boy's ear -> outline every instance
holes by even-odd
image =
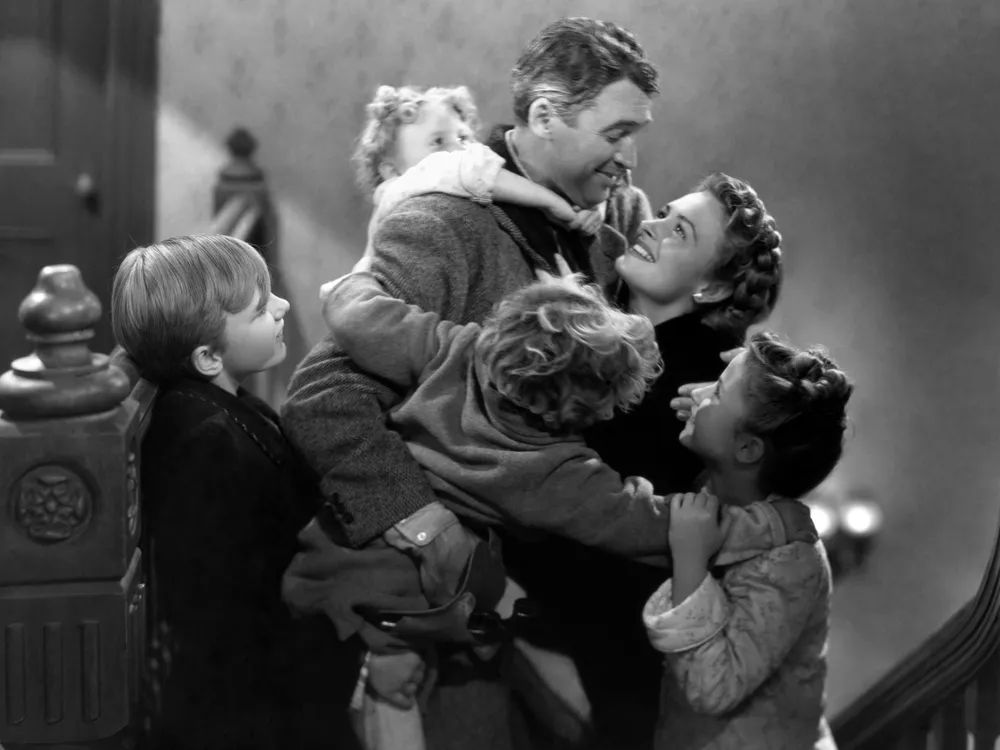
[[[212,379],[219,375],[223,370],[223,363],[220,353],[212,347],[208,345],[202,345],[193,350],[189,359],[191,366],[195,372],[207,378]]]

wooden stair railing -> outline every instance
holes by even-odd
[[[880,680],[833,719],[832,726],[839,750],[965,750],[969,748],[992,750],[1000,737],[1000,578],[1000,534],[998,530],[990,560],[976,596],[940,629]]]
[[[88,343],[102,311],[98,298],[85,286],[77,267],[64,265],[42,268],[36,287],[21,304],[18,315],[35,353],[15,360],[0,382],[0,563],[0,742],[10,750],[17,744],[91,743],[114,737],[132,722],[140,693],[145,645],[145,591],[141,539],[142,528],[139,493],[140,449],[147,410],[130,396],[130,380],[106,355],[91,352]]]

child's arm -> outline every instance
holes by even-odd
[[[495,201],[510,203],[540,209],[552,219],[563,224],[570,225],[578,218],[578,213],[573,208],[570,203],[548,188],[507,170],[501,170],[496,179],[492,194]]]
[[[462,326],[441,319],[439,315],[421,310],[389,295],[371,273],[357,272],[343,277],[331,287],[324,287],[323,316],[337,343],[356,365],[368,373],[403,389],[413,386],[423,371],[439,354],[446,353],[453,342],[462,344],[478,335],[479,327],[474,324]]]
[[[375,221],[405,199],[419,195],[438,192],[485,203],[497,201],[537,208],[545,212],[550,218],[575,228],[589,216],[590,212],[577,213],[567,201],[551,190],[503,168],[504,160],[488,147],[480,143],[474,143],[464,149],[450,152],[438,152],[430,155],[386,186],[381,195],[375,216]]]
[[[568,442],[563,449],[565,453],[558,465],[541,479],[513,494],[506,486],[498,485],[496,497],[484,499],[494,502],[508,518],[526,527],[541,529],[577,540],[584,544],[652,564],[668,566],[668,534],[670,526],[669,503],[654,494],[652,485],[641,477],[631,477],[623,481],[618,473],[602,462],[594,451]],[[782,521],[769,503],[758,503],[742,508],[727,506],[723,511],[722,531],[723,545],[715,564],[729,564],[756,556],[786,542]]]
[[[707,573],[694,593],[675,604],[672,589],[676,581],[667,581],[649,600],[644,608],[643,617],[652,646],[666,654],[666,664],[674,673],[691,706],[699,712],[719,715],[731,711],[758,689],[783,661],[802,634],[816,605],[828,594],[828,581],[821,556],[814,546],[797,542],[772,551],[745,564],[745,568],[727,579],[724,586]]]

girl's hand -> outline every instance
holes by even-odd
[[[377,696],[400,709],[409,709],[414,705],[415,697],[425,676],[425,666],[422,658],[415,651],[386,654],[371,654],[368,666],[369,671],[368,686]]]
[[[572,222],[568,226],[569,229],[576,230],[588,235],[595,235],[604,223],[604,219],[599,210],[594,209],[578,211]]]
[[[352,273],[360,273],[370,271],[372,260],[371,256],[364,254],[356,263],[352,268],[351,272],[321,285],[319,295],[321,302],[325,302],[332,292],[332,291],[341,281]]]
[[[577,213],[571,205],[571,204],[557,195],[553,194],[552,200],[546,205],[542,207],[542,210],[549,219],[556,223],[562,224],[571,228],[572,223],[577,219]]]
[[[674,560],[684,559],[706,565],[710,559],[722,546],[723,537],[719,524],[719,502],[715,496],[704,492],[677,494],[671,498],[669,540]]]

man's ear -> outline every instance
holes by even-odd
[[[210,379],[214,378],[222,372],[223,368],[223,364],[221,354],[211,346],[207,345],[201,345],[192,352],[189,360],[194,371],[203,376]]]
[[[528,125],[533,134],[540,138],[549,139],[552,137],[553,128],[556,118],[551,102],[546,97],[539,97],[533,101],[529,108],[527,120]]]

